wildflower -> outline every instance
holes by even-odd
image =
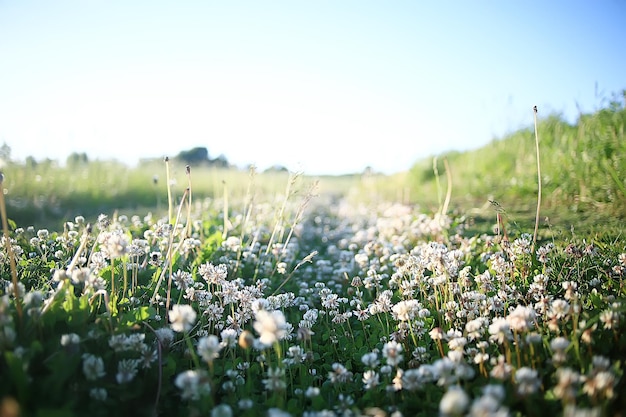
[[[362,381],[363,381],[365,390],[369,390],[378,386],[380,382],[378,373],[372,370],[367,370],[363,375]]]
[[[305,391],[304,394],[307,398],[311,398],[319,396],[321,391],[319,387],[313,387],[309,386]]]
[[[560,364],[565,362],[567,358],[565,351],[569,346],[571,342],[563,337],[557,337],[551,341],[550,346],[553,351],[552,359],[556,364]]]
[[[467,343],[467,339],[464,337],[457,337],[448,341],[448,346],[450,350],[457,350],[463,352],[464,348]]]
[[[483,388],[483,395],[475,399],[472,403],[467,417],[484,417],[488,416],[495,417],[509,417],[509,413],[508,408],[502,406],[501,403],[503,401],[505,394],[504,387],[497,385],[488,385]]]
[[[489,384],[482,387],[482,392],[483,396],[489,396],[495,399],[500,402],[504,400],[506,393],[504,387],[500,385]]]
[[[90,268],[76,268],[71,271],[71,280],[73,284],[85,283],[89,281],[92,272]]]
[[[596,398],[597,397],[607,399],[614,397],[614,387],[616,383],[615,375],[608,371],[600,371],[587,378],[583,386],[583,390],[588,396]]]
[[[285,374],[285,370],[277,367],[267,369],[267,378],[262,380],[266,390],[273,391],[280,391],[286,389],[286,383],[284,380]]]
[[[404,371],[399,368],[396,370],[396,374],[392,380],[392,384],[386,388],[390,391],[398,391],[402,390],[403,386],[403,379],[402,379]]]
[[[90,398],[91,398],[97,401],[104,401],[107,399],[108,395],[106,389],[102,388],[91,388],[89,394]]]
[[[480,338],[484,332],[484,326],[486,321],[484,318],[480,317],[467,322],[465,326],[465,329],[467,333],[467,337],[471,340],[476,340]]]
[[[73,333],[69,333],[71,334],[64,334],[62,335],[60,340],[61,346],[65,346],[76,345],[80,343],[80,338],[77,334]]]
[[[123,257],[129,250],[129,237],[120,231],[115,231],[111,232],[102,232],[97,239],[101,246],[101,250],[106,254],[107,258],[112,259]]]
[[[368,352],[362,356],[361,360],[364,365],[368,367],[373,368],[377,367],[379,363],[378,356],[376,352]]]
[[[497,359],[493,357],[491,361],[494,366],[490,372],[490,377],[501,380],[505,380],[509,378],[511,374],[513,369],[510,364],[506,363],[504,355],[500,355]]]
[[[200,397],[210,393],[210,387],[208,375],[205,370],[188,370],[179,374],[178,374],[175,380],[175,385],[182,391],[181,396],[183,399],[198,400]]]
[[[562,319],[568,316],[570,310],[570,306],[568,302],[562,299],[558,299],[553,301],[550,307],[549,315],[551,318]]]
[[[289,413],[285,411],[281,410],[277,408],[271,408],[267,410],[267,417],[291,417],[293,416]]]
[[[86,354],[82,355],[83,361],[83,373],[88,380],[95,380],[104,376],[105,375],[104,364],[102,358],[96,356],[91,354]]]
[[[160,328],[155,330],[155,334],[156,334],[158,340],[162,347],[169,347],[172,342],[173,342],[174,338],[174,333],[170,328],[164,327],[165,328]]]
[[[399,301],[392,309],[393,316],[396,320],[403,321],[408,321],[414,318],[418,313],[421,308],[421,306],[418,301],[414,299]]]
[[[194,282],[192,275],[186,271],[176,270],[172,275],[172,280],[176,286],[178,290],[185,291],[193,286]]]
[[[458,416],[463,415],[469,404],[469,397],[461,387],[455,386],[451,386],[443,396],[439,404],[439,408],[441,416]]]
[[[439,327],[435,327],[437,328],[433,328],[429,333],[430,336],[432,340],[442,340],[444,336],[443,330]]]
[[[353,375],[352,372],[348,371],[342,364],[338,363],[332,363],[332,372],[330,372],[328,377],[331,383],[343,383],[347,382],[351,380]]]
[[[264,310],[259,310],[256,314],[256,320],[254,324],[254,328],[260,335],[260,342],[265,345],[271,345],[286,336],[286,328],[287,330],[286,321],[284,315],[281,310],[275,310],[271,312]]]
[[[504,318],[495,318],[491,324],[488,329],[490,335],[490,340],[495,341],[500,344],[504,343],[504,341],[511,338],[510,327],[509,322]]]
[[[211,417],[231,417],[233,416],[233,412],[231,407],[227,404],[221,404],[214,407],[211,411]]]
[[[238,335],[236,330],[230,328],[222,331],[220,334],[222,340],[221,344],[223,348],[224,347],[234,348],[237,343],[237,339]]]
[[[116,375],[116,381],[120,384],[131,382],[137,374],[137,369],[139,361],[134,359],[122,359],[118,364],[118,371]]]
[[[383,347],[382,354],[385,358],[388,365],[393,366],[398,366],[401,361],[402,363],[403,357],[402,353],[403,349],[402,345],[394,341],[386,342]]]
[[[525,332],[529,330],[533,327],[536,314],[533,308],[528,306],[518,305],[506,318],[512,330],[518,333]]]
[[[194,326],[197,315],[193,308],[189,305],[183,305],[177,304],[172,307],[172,310],[168,311],[168,315],[170,322],[170,326],[174,331],[179,332],[187,332]]]
[[[204,264],[203,264],[198,268],[198,272],[207,283],[212,284],[216,284],[220,283],[226,279],[227,275],[227,269],[226,265],[222,264],[216,266],[209,262]]]
[[[520,367],[515,373],[514,379],[517,385],[517,392],[522,396],[530,395],[536,392],[539,388],[542,382],[539,380],[537,371],[527,367]]]
[[[250,399],[240,399],[237,404],[240,409],[243,410],[247,410],[252,409],[253,405],[254,407],[254,402]]]
[[[288,364],[299,364],[303,363],[306,358],[306,355],[301,346],[290,346],[287,352],[287,354],[288,358],[284,360]]]
[[[570,368],[559,368],[556,372],[558,382],[554,389],[554,393],[556,397],[569,403],[574,401],[576,396],[578,385],[581,380],[581,375]]]
[[[403,389],[410,391],[414,391],[423,388],[424,384],[433,380],[433,374],[434,370],[431,365],[423,365],[418,368],[414,369],[408,369],[402,373],[401,380],[401,385]]]
[[[139,351],[140,355],[139,361],[143,369],[151,368],[152,363],[158,359],[158,353],[156,349],[143,343]]]
[[[599,317],[600,320],[603,324],[604,329],[608,330],[613,329],[618,327],[619,321],[619,315],[616,311],[610,310],[604,310]]]
[[[209,335],[209,336],[201,338],[198,343],[197,350],[202,359],[208,363],[212,363],[215,358],[216,360],[219,356],[219,353],[222,348],[217,336],[213,335]]]

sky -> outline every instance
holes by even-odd
[[[368,166],[379,172],[392,173],[407,170],[417,161],[445,151],[477,149],[517,128],[533,125],[532,107],[537,104],[540,116],[557,112],[573,123],[580,111],[590,112],[599,108],[614,94],[626,89],[626,2],[618,0],[518,1],[378,1],[360,0],[278,1],[44,0],[0,0],[0,141],[10,145],[13,160],[52,158],[63,163],[71,152],[86,152],[90,159],[114,159],[134,166],[140,159],[170,157],[194,147],[207,147],[211,159],[221,155],[240,168],[254,163],[261,170],[276,164],[312,175],[361,172]]]

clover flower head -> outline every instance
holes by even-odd
[[[172,308],[168,313],[168,317],[170,321],[170,326],[174,331],[179,332],[186,332],[190,330],[195,323],[197,315],[195,311],[192,306],[183,304],[175,304]]]

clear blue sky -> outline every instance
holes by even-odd
[[[72,152],[85,152],[93,159],[116,159],[132,164],[143,158],[170,156],[195,146],[207,147],[212,158],[222,154],[240,167],[252,162],[262,169],[276,163],[311,174],[356,172],[367,166],[389,173],[404,170],[423,157],[453,149],[462,150],[479,147],[515,128],[532,123],[532,106],[538,104],[540,115],[556,111],[575,121],[578,106],[586,112],[600,107],[603,99],[626,88],[626,1],[353,1],[108,1],[90,0],[60,1],[0,0],[0,141],[11,146],[14,159],[50,157],[62,161]]]

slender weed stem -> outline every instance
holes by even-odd
[[[189,165],[186,165],[186,172],[188,179],[188,193],[187,216],[187,222],[185,232],[186,230],[185,236],[191,236],[192,221],[191,220],[192,189],[191,178],[191,170]]]
[[[166,168],[166,181],[168,197],[168,221],[169,221],[171,225],[174,221],[172,216],[173,210],[173,206],[171,188],[170,172],[169,161],[169,157],[165,156],[164,160]]]
[[[445,217],[450,203],[452,191],[452,177],[449,165],[448,159],[444,158],[443,162],[446,170],[447,183],[447,187],[446,196],[443,205],[441,209],[441,215]]]
[[[531,247],[531,255],[534,256],[535,251],[535,247],[537,239],[539,220],[541,203],[542,193],[542,185],[541,172],[540,159],[539,142],[537,122],[537,106],[533,106],[534,118],[534,125],[536,148],[537,169],[538,181],[538,193],[536,214],[535,223],[532,246]]]
[[[226,182],[222,180],[223,186],[223,231],[222,238],[225,239],[227,238],[229,227],[229,212],[228,195],[228,191]]]

